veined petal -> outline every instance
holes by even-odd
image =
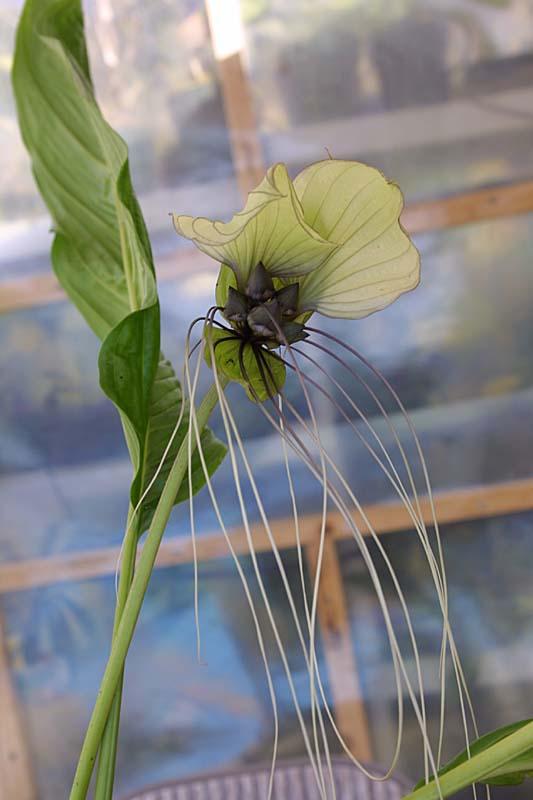
[[[306,223],[302,208],[284,164],[277,164],[269,169],[265,177],[256,189],[249,194],[245,208],[226,223],[181,215],[172,215],[177,233],[193,241],[198,248],[220,262],[228,264],[235,272],[241,289],[245,286],[248,276],[255,265],[261,260],[271,275],[281,277],[299,276],[309,273],[323,263],[335,248],[334,244],[325,239]]]
[[[313,310],[328,316],[336,317],[359,318],[384,308],[403,293],[416,287],[420,276],[420,261],[418,252],[399,223],[403,200],[400,190],[376,169],[357,162],[331,160],[316,163],[303,170],[293,183],[303,208],[305,220],[322,236],[336,243],[338,247],[323,264],[300,282],[300,306],[302,310]]]

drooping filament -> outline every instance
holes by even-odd
[[[404,723],[404,688],[409,698],[421,733],[426,779],[436,775],[441,758],[446,708],[447,658],[451,660],[457,688],[466,743],[470,740],[470,725],[477,734],[474,712],[449,621],[446,572],[427,466],[412,421],[390,383],[360,353],[332,335],[315,328],[305,327],[307,338],[300,336],[298,345],[287,340],[282,327],[273,319],[272,328],[283,346],[283,352],[266,350],[259,344],[240,342],[239,363],[246,380],[245,347],[252,347],[257,369],[269,396],[261,403],[256,395],[256,408],[280,439],[282,460],[291,505],[300,584],[296,586],[289,581],[236,417],[226,396],[217,369],[216,349],[223,340],[208,335],[214,324],[227,332],[227,340],[235,337],[234,331],[215,318],[219,309],[213,307],[205,317],[194,322],[187,337],[184,375],[188,402],[183,404],[179,422],[188,414],[189,504],[194,563],[194,599],[198,654],[200,660],[199,589],[191,462],[195,448],[198,452],[211,502],[239,576],[251,614],[266,675],[274,721],[273,755],[268,794],[272,796],[274,771],[279,739],[279,723],[276,693],[256,603],[262,604],[286,675],[298,722],[322,800],[336,797],[328,738],[328,727],[348,757],[371,778],[384,781],[393,773],[399,759]],[[382,616],[389,644],[397,697],[397,734],[390,765],[384,773],[374,774],[352,754],[339,729],[327,699],[316,650],[316,618],[328,509],[336,509],[350,533],[366,567]],[[443,622],[439,671],[440,699],[439,733],[436,748],[430,740],[421,660],[415,631],[401,584],[377,530],[373,527],[353,487],[340,468],[330,447],[326,445],[314,404],[318,398],[330,404],[332,410],[344,420],[347,429],[364,448],[372,462],[377,465],[406,510],[426,560]],[[195,407],[199,376],[207,352],[213,372],[228,449],[228,459],[259,596],[255,597],[236,552],[209,474],[202,448]],[[250,510],[245,501],[245,487],[250,490],[272,551],[309,676],[310,732],[307,726],[261,570],[250,522]],[[292,457],[299,459],[317,483],[323,498],[315,579],[310,592],[306,582],[296,485],[290,467]],[[390,612],[385,589],[378,571],[379,560],[386,568],[408,637],[408,647],[400,645],[397,623]],[[278,391],[272,371],[272,357],[282,360],[301,400],[294,403],[295,392]],[[357,381],[376,411],[369,418],[351,396],[338,372]],[[411,463],[395,418],[388,414],[384,404],[392,401],[408,433],[417,458]],[[432,525],[425,525],[423,507],[417,488],[416,473],[421,473]],[[383,419],[394,446],[388,448],[374,421],[376,415]],[[297,612],[296,591],[303,598],[304,618],[303,625]],[[203,329],[198,342],[191,348],[191,334],[198,323]],[[356,510],[366,529],[362,531],[353,514]],[[414,675],[407,665],[410,659],[414,664]],[[367,545],[372,540],[374,553]],[[194,354],[197,361],[191,370]]]

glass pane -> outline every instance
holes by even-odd
[[[323,158],[326,146],[336,158],[355,158],[372,163],[399,182],[408,197],[434,197],[460,189],[532,174],[529,155],[532,118],[527,110],[531,105],[533,10],[528,0],[495,3],[490,0],[421,3],[411,0],[396,2],[339,2],[335,1],[243,3],[256,108],[269,161],[283,160],[295,167]]]
[[[451,622],[481,730],[485,732],[529,716],[532,685],[533,641],[530,622],[530,609],[532,604],[530,541],[533,528],[533,514],[527,513],[479,521],[444,526],[441,530],[448,575]],[[351,627],[364,699],[369,716],[376,756],[385,764],[390,759],[394,748],[396,729],[396,697],[388,642],[380,611],[362,560],[350,542],[340,546],[341,561],[351,620]],[[434,603],[434,587],[413,532],[386,535],[382,540],[406,597],[419,645],[427,695],[428,719],[434,742],[438,736],[438,672],[440,641],[440,615]],[[423,776],[422,749],[416,720],[406,697],[405,741],[400,761],[404,772],[417,779]],[[444,758],[450,758],[464,748],[458,698],[453,689],[449,692]],[[408,635],[401,622],[402,612],[387,572],[377,551],[373,549],[376,566],[385,591],[391,616],[401,630],[399,641],[404,653],[409,653]],[[498,798],[530,798],[532,789],[525,787],[491,789],[491,796]],[[454,685],[449,663],[449,687]],[[465,800],[473,795],[464,793]]]
[[[532,388],[533,375],[529,347],[532,335],[529,299],[533,290],[532,275],[525,255],[531,246],[531,216],[524,216],[431,233],[415,239],[422,255],[422,281],[418,288],[378,314],[349,324],[340,320],[315,323],[355,348],[384,373],[409,411],[427,456],[434,487],[441,488],[510,479],[531,474]],[[336,452],[349,460],[351,472],[364,498],[383,499],[389,491],[377,468],[366,468],[366,460],[351,438],[343,436],[344,417],[329,407],[337,431]],[[338,363],[317,353],[310,344],[310,350],[333,374],[372,420],[380,414],[365,388]],[[397,416],[398,407],[383,386],[377,389],[387,411]],[[358,365],[356,360],[336,342],[328,342],[333,352]],[[386,443],[393,444],[385,424],[377,423]],[[333,392],[346,410],[350,407],[337,388]]]
[[[10,78],[16,24],[22,5],[21,0],[10,2],[3,0],[0,4],[0,56],[1,60],[0,75],[0,168],[3,178],[0,190],[0,277],[13,277],[39,269],[49,271],[48,245],[50,221],[43,203],[35,188],[28,156],[24,148],[18,129]],[[46,242],[45,246],[38,242],[39,238]]]
[[[148,784],[243,763],[268,763],[272,755],[274,729],[272,703],[252,619],[241,584],[231,563],[221,561],[201,566],[200,618],[202,642],[202,664],[197,663],[191,568],[166,569],[155,572],[128,660],[123,709],[116,792],[117,797]],[[6,620],[11,664],[29,740],[40,800],[55,800],[68,795],[72,775],[105,662],[114,601],[114,582],[112,577],[78,583],[69,583],[3,596],[1,601]],[[280,723],[279,756],[285,759],[306,753],[285,674],[268,619],[254,583],[253,570],[248,558],[242,563],[252,591],[269,658]],[[260,568],[287,657],[306,724],[310,732],[309,681],[295,628],[272,556],[260,558]],[[296,558],[286,553],[285,566],[291,586],[300,584]],[[328,697],[327,676],[319,646],[317,653]],[[301,625],[304,612],[295,593]]]
[[[408,201],[531,176],[533,9],[529,0],[434,0],[425,6],[413,0],[396,2],[241,0],[247,45],[241,61],[252,95],[265,164],[284,159],[293,173],[328,150],[336,157],[366,159],[402,185]],[[424,267],[422,287],[377,316],[349,324],[321,320],[324,330],[363,352],[398,390],[419,431],[435,489],[530,476],[533,427],[530,296],[531,215],[417,236]],[[187,324],[211,304],[217,269],[176,236],[167,216],[171,209],[227,219],[242,203],[234,173],[221,84],[201,0],[94,0],[84,3],[95,85],[104,114],[129,143],[133,177],[152,238],[161,285],[165,352],[180,369]],[[131,472],[117,413],[98,389],[97,343],[71,305],[59,302],[1,315],[0,486],[0,561],[5,562],[120,546]],[[117,792],[231,763],[268,760],[272,741],[272,710],[246,602],[235,574],[223,561],[202,567],[200,606],[206,668],[196,666],[191,571],[187,566],[155,573],[129,661]],[[111,576],[0,595],[7,622],[11,667],[29,733],[32,758],[43,800],[65,796],[109,646],[114,590]],[[527,542],[533,516],[520,516],[447,527],[445,535],[457,631],[484,730],[525,715],[532,655],[525,619],[530,608]],[[17,127],[9,77],[14,31],[22,0],[0,0],[0,282],[49,275],[50,220],[36,191]],[[391,680],[381,623],[353,549],[340,548],[352,619],[352,630],[379,760],[390,752],[394,706],[384,687]],[[341,404],[342,411],[314,387],[312,394],[323,440],[363,501],[390,500],[393,490],[352,429],[358,415],[339,389],[303,360],[304,371]],[[292,512],[278,437],[239,387],[228,391],[269,516],[283,518]],[[409,534],[398,534],[385,541],[408,589],[429,667],[438,659],[438,624]],[[302,699],[306,696],[306,672],[272,557],[260,558]],[[393,443],[388,427],[360,381],[318,350],[308,350],[357,403],[390,450]],[[273,637],[267,636],[280,708],[282,757],[304,752]],[[301,514],[319,511],[323,497],[316,481],[296,459],[291,465]],[[228,528],[243,523],[230,469],[218,472],[214,483]],[[217,520],[205,490],[196,502],[198,533],[215,532]],[[409,718],[403,768],[413,776],[420,773],[412,722]],[[286,394],[307,423],[311,419],[297,379],[289,375]],[[168,534],[189,536],[187,507],[175,512]],[[457,701],[450,698],[449,753],[462,746],[456,732]],[[243,489],[250,522],[260,517],[250,486]],[[294,554],[285,553],[291,586],[299,580]],[[396,423],[397,409],[381,386],[383,405]],[[215,416],[213,427],[222,434],[222,421]]]
[[[129,148],[133,181],[145,215],[155,251],[161,256],[181,246],[168,218],[169,210],[187,210],[210,215],[226,215],[239,205],[220,90],[202,0],[185,0],[170,3],[164,0],[143,4],[135,0],[95,0],[84,5],[92,72],[101,109],[110,123],[126,140]],[[4,178],[0,192],[0,277],[11,279],[49,270],[50,219],[35,189],[28,158],[19,135],[9,76],[16,22],[23,0],[0,0],[0,51],[2,58],[0,73],[0,93],[3,124],[0,128],[0,167]]]
[[[407,199],[441,196],[451,191],[531,176],[530,160],[533,19],[529,0],[434,2],[426,9],[413,0],[393,4],[348,2],[288,3],[272,0],[241,3],[246,33],[245,72],[252,92],[265,163],[284,160],[292,171],[324,156],[325,146],[337,158],[356,158],[373,163],[401,185]],[[220,84],[201,0],[139,2],[135,0],[96,0],[86,5],[89,45],[98,99],[107,118],[129,143],[133,176],[158,256],[181,247],[167,219],[170,209],[225,218],[241,206],[232,166]],[[4,179],[0,196],[0,273],[11,278],[48,269],[49,219],[33,186],[28,160],[18,133],[8,71],[17,16],[22,0],[2,0],[0,47],[5,68],[0,70],[0,95],[3,99],[0,158]]]

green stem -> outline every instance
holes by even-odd
[[[483,780],[496,772],[498,768],[513,760],[533,747],[533,721],[512,734],[446,773],[439,778],[440,792],[434,781],[405,796],[403,800],[437,800],[441,797],[449,797],[461,789]]]
[[[124,673],[123,668],[106,725],[100,748],[95,791],[95,800],[112,800],[122,696]],[[139,534],[139,524],[140,516],[133,517],[133,506],[129,507],[126,531],[123,545],[113,629],[112,643],[115,639],[133,578]]]
[[[116,691],[119,685],[124,664],[161,541],[180,486],[186,474],[188,463],[188,435],[182,443],[172,466],[154,514],[146,540],[142,550],[111,649],[82,748],[70,795],[70,800],[85,800],[97,754]],[[198,427],[200,431],[204,428],[211,413],[217,404],[218,396],[216,387],[212,386],[205,395],[197,412]],[[192,443],[192,449],[195,450],[195,439]],[[223,387],[227,381],[221,380]]]

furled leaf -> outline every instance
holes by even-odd
[[[419,281],[419,254],[399,223],[403,200],[400,190],[376,169],[357,162],[328,159],[309,166],[295,178],[294,187],[302,206],[306,222],[321,236],[336,245],[336,249],[324,263],[304,278],[300,285],[300,306],[302,310],[316,311],[327,316],[354,318],[363,317],[385,307],[404,292],[415,288]]]
[[[246,344],[241,348],[241,341],[234,338],[228,338],[228,333],[221,329],[211,328],[208,333],[208,338],[213,344],[217,367],[229,380],[237,382],[244,386],[250,399],[263,401],[273,396],[283,387],[286,376],[285,366],[279,358],[262,348],[261,352],[263,363],[259,361],[250,344]],[[211,349],[207,345],[205,353],[207,363],[211,366]]]
[[[131,185],[126,144],[105,121],[94,98],[85,43],[80,0],[27,0],[18,26],[13,81],[22,136],[31,156],[35,179],[52,216],[56,233],[52,249],[52,261],[57,277],[96,335],[104,341],[101,362],[105,366],[101,384],[118,405],[135,471],[131,500],[136,501],[161,457],[176,420],[182,400],[180,386],[169,364],[159,352],[159,314],[156,283],[150,244],[141,213]],[[211,449],[205,454],[211,469],[220,462],[221,446],[207,433]],[[155,504],[157,482],[142,515],[143,525],[149,524],[150,514],[145,510]],[[119,388],[109,377],[124,376]],[[168,473],[169,461],[160,477]]]
[[[78,0],[28,0],[19,23],[13,72],[13,81],[22,136],[31,156],[33,172],[41,193],[52,215],[57,236],[52,251],[54,267],[60,281],[96,333],[102,338],[130,311],[152,304],[156,301],[156,287],[150,247],[142,218],[131,188],[126,145],[104,120],[94,99],[84,42],[83,20]]]
[[[490,785],[516,785],[522,783],[526,778],[533,777],[533,747],[517,757],[477,780],[477,782]],[[484,735],[469,745],[469,753],[466,749],[458,755],[444,767],[438,771],[439,778],[448,773],[456,767],[466,762],[472,757],[486,750],[533,721],[529,718],[503,727]],[[413,792],[421,788],[426,784],[423,779],[415,786]],[[433,777],[430,782],[434,781]]]

